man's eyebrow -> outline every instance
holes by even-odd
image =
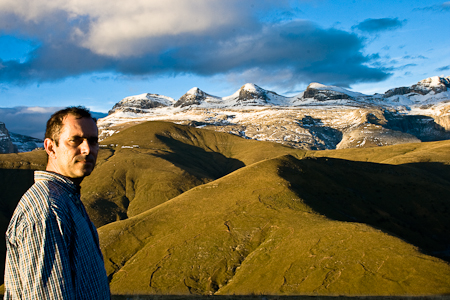
[[[69,139],[98,139],[98,136],[96,135],[88,135],[84,136],[78,135],[72,135],[74,136],[70,136]]]

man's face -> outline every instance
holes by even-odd
[[[55,172],[72,179],[79,184],[85,176],[89,176],[95,166],[99,147],[98,144],[98,130],[94,120],[87,118],[82,118],[78,119],[72,115],[67,115],[64,119],[62,128],[60,134],[58,146],[52,140],[46,139],[46,148],[49,155],[49,162],[46,170]]]

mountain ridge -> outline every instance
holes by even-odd
[[[384,94],[366,95],[339,87],[312,83],[301,93],[292,97],[286,97],[249,83],[244,85],[232,95],[224,97],[213,96],[196,87],[190,90],[177,101],[166,102],[155,108],[129,111],[126,102],[116,104],[114,112],[99,120],[100,138],[103,139],[123,129],[138,123],[151,120],[161,120],[235,134],[244,138],[277,142],[293,147],[312,150],[383,146],[404,143],[450,139],[450,77],[440,77],[436,76],[419,81],[410,87],[402,87],[389,90]]]
[[[224,106],[240,103],[240,104],[290,106],[303,105],[304,100],[312,98],[321,102],[331,100],[344,100],[349,99],[361,101],[365,105],[373,103],[374,100],[382,101],[393,96],[412,94],[429,95],[432,91],[436,94],[446,92],[450,85],[450,76],[444,77],[434,76],[420,81],[410,87],[401,87],[390,89],[383,94],[366,95],[362,93],[351,91],[341,87],[324,85],[319,83],[314,82],[309,84],[305,91],[290,97],[282,96],[272,91],[266,90],[253,83],[247,83],[232,95],[223,97],[213,96],[196,87],[193,88],[180,97],[177,101],[172,98],[150,93],[127,97],[122,100],[125,104],[134,98],[135,101],[144,100],[143,95],[150,102],[160,99],[166,99],[160,102],[160,106],[170,106],[181,107],[205,104],[204,100],[209,98],[217,101],[221,101]],[[189,103],[185,100],[193,97],[197,100]],[[157,96],[155,99],[148,98],[148,95]],[[284,99],[284,100],[273,101],[274,98]],[[115,106],[120,109],[119,101]],[[209,103],[215,101],[205,101]],[[228,103],[233,101],[237,103]]]

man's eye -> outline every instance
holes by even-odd
[[[71,144],[78,144],[82,142],[82,139],[78,138],[70,138],[69,141]]]

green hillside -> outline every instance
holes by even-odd
[[[100,157],[96,168],[89,178],[83,182],[83,198],[93,222],[99,227],[108,223],[136,215],[157,206],[194,187],[220,178],[246,165],[265,159],[292,152],[293,149],[277,144],[245,140],[237,136],[164,122],[148,122],[127,129],[115,135],[104,141]]]
[[[335,203],[331,209],[327,203],[313,203],[313,199],[300,196],[296,190],[300,189],[294,173],[299,173],[306,178],[317,170],[324,161],[298,160],[289,155],[246,167],[218,180],[191,190],[151,210],[127,220],[110,224],[100,228],[101,241],[105,254],[108,258],[107,269],[112,278],[111,284],[112,292],[138,294],[154,293],[247,294],[288,294],[407,295],[448,293],[450,286],[450,267],[446,262],[423,254],[414,246],[403,241],[403,236],[394,237],[388,230],[375,228],[360,222],[337,221],[333,215],[344,216],[350,211],[345,203]],[[362,211],[372,208],[368,206],[358,208]],[[388,214],[389,210],[380,213]]]
[[[112,292],[116,294],[218,294],[345,295],[435,295],[450,294],[450,201],[450,141],[373,148],[326,151],[303,151],[272,143],[247,140],[232,135],[162,122],[149,122],[131,127],[103,141],[96,169],[82,184],[82,198],[93,221],[98,227]],[[13,207],[32,180],[32,169],[43,169],[46,155],[42,150],[29,153],[0,156],[0,173],[9,179],[0,187],[9,193],[0,195],[2,210],[1,229],[5,228]]]

